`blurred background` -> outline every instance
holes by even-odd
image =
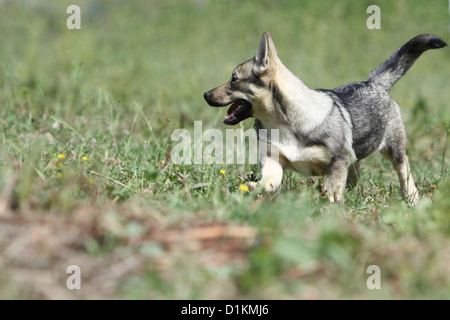
[[[30,90],[41,92],[28,99],[40,99],[32,111],[37,113],[48,112],[69,112],[75,108],[79,112],[90,113],[89,104],[99,87],[106,88],[116,103],[126,110],[133,101],[140,103],[150,118],[157,114],[177,121],[181,114],[189,120],[203,120],[214,126],[221,124],[222,114],[218,110],[207,107],[202,98],[202,92],[227,81],[236,65],[254,56],[262,32],[271,31],[283,63],[313,88],[332,88],[348,82],[362,80],[392,52],[415,35],[422,33],[434,33],[449,41],[449,15],[447,2],[434,0],[425,5],[419,0],[383,1],[283,1],[209,1],[205,0],[171,1],[76,1],[81,9],[81,30],[66,29],[67,8],[73,1],[4,1],[0,3],[2,45],[0,51],[2,66],[1,86],[16,87],[16,94],[26,95]],[[408,108],[418,96],[425,94],[435,108],[448,100],[441,92],[447,87],[448,63],[448,58],[441,52],[438,60],[435,52],[419,60],[413,69],[415,74],[406,76],[392,91],[401,106]],[[366,27],[367,7],[373,3],[381,7],[381,30],[370,30]]]

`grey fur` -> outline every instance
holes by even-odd
[[[245,62],[236,68],[230,82],[204,93],[205,100],[212,106],[224,106],[232,103],[224,122],[228,124],[235,124],[253,115],[256,119],[255,129],[278,129],[280,133],[280,141],[270,140],[270,132],[267,138],[267,148],[270,154],[261,154],[262,178],[260,182],[266,192],[274,191],[281,183],[284,168],[291,168],[308,175],[327,175],[323,190],[331,201],[340,201],[346,183],[350,186],[356,185],[359,175],[359,165],[361,160],[375,151],[380,151],[382,155],[392,161],[394,168],[397,172],[404,197],[410,203],[415,203],[420,199],[410,172],[406,149],[406,136],[399,106],[393,101],[388,92],[392,87],[407,71],[425,50],[445,47],[446,43],[436,36],[426,34],[417,36],[409,41],[394,53],[376,69],[371,72],[365,81],[347,84],[331,90],[320,89],[314,90],[307,87],[302,80],[294,76],[282,63],[278,57],[271,35],[263,33],[255,58]]]

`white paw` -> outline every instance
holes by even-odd
[[[408,205],[409,203],[412,207],[413,206],[417,205],[420,200],[419,192],[416,189],[415,192],[409,195],[407,199]]]
[[[249,182],[248,183],[248,184],[250,191],[253,191],[258,189],[259,185],[257,182],[251,181]]]

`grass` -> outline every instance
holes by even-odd
[[[221,122],[225,110],[207,107],[201,93],[226,81],[236,65],[254,54],[262,31],[271,31],[282,61],[313,88],[332,88],[347,82],[361,80],[394,50],[418,33],[434,33],[449,41],[447,3],[435,1],[424,7],[419,1],[374,1],[381,9],[381,30],[368,30],[366,24],[368,2],[331,1],[233,2],[191,1],[111,2],[99,1],[78,1],[82,14],[81,30],[68,30],[65,24],[70,1],[30,1],[2,2],[0,17],[0,91],[0,297],[6,299],[53,298],[214,299],[419,299],[448,299],[450,290],[450,221],[448,136],[450,124],[448,82],[450,56],[447,48],[425,53],[390,93],[402,108],[408,135],[409,158],[418,189],[424,198],[416,208],[408,207],[401,199],[397,179],[389,163],[376,154],[363,161],[360,185],[346,193],[342,204],[329,204],[317,191],[321,180],[286,172],[281,189],[270,197],[260,198],[240,188],[253,176],[259,177],[258,165],[176,165],[171,161],[172,131],[183,127],[193,133],[194,121],[202,121],[203,128],[227,129]],[[82,291],[66,289],[67,267],[74,263],[82,268]],[[367,289],[367,266],[378,265],[381,271],[381,290]],[[253,121],[247,120],[240,128],[249,129]]]

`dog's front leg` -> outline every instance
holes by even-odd
[[[280,162],[272,158],[267,157],[264,162],[261,169],[262,173],[262,178],[260,183],[264,188],[264,192],[272,192],[276,190],[281,184],[283,175],[283,168]]]
[[[330,164],[327,178],[324,184],[324,191],[327,196],[331,202],[338,202],[342,199],[342,195],[344,190],[347,178],[348,172],[348,160],[346,156],[340,157],[335,157]]]
[[[283,175],[283,167],[281,163],[275,159],[268,157],[264,157],[266,158],[261,159],[261,172],[262,176],[261,180],[257,183],[253,182],[250,183],[250,188],[253,190],[258,189],[260,185],[266,193],[270,193],[275,191],[281,184],[282,179]]]

